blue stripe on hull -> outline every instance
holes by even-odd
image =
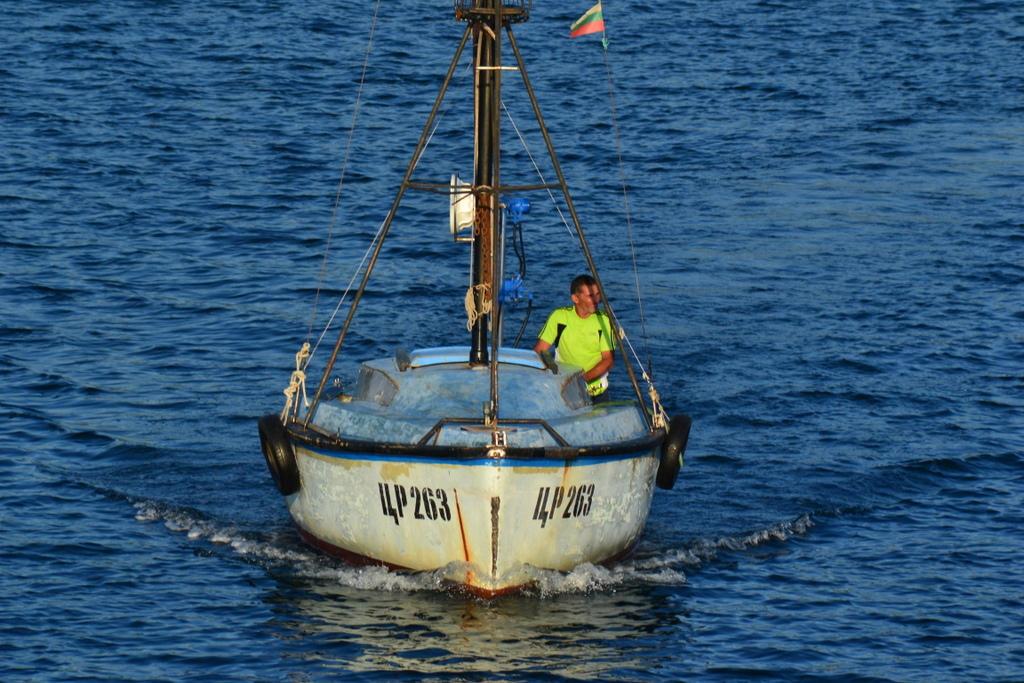
[[[401,455],[377,454],[343,451],[336,451],[317,448],[305,444],[297,443],[298,447],[324,457],[341,460],[458,466],[489,467],[564,468],[568,462],[573,466],[589,466],[647,457],[654,457],[655,453],[654,449],[643,450],[611,456],[575,458],[571,460],[556,458],[519,459],[515,458],[495,458],[461,459],[421,456],[412,458]]]

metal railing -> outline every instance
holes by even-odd
[[[493,16],[495,12],[495,5],[500,5],[505,23],[519,23],[527,21],[532,7],[532,0],[493,0],[489,2],[482,0],[455,0],[454,5],[457,19],[468,21],[479,20],[485,17]]]

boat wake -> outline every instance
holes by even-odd
[[[289,527],[273,532],[249,530],[235,524],[206,519],[198,512],[151,501],[134,502],[136,521],[144,523],[162,522],[166,528],[190,539],[228,550],[247,561],[258,564],[277,574],[283,573],[291,577],[330,582],[348,588],[360,590],[388,592],[437,592],[460,593],[460,588],[448,580],[452,567],[444,567],[435,571],[408,573],[391,571],[383,567],[354,567],[307,548],[298,541]],[[624,561],[608,567],[584,563],[568,572],[533,569],[533,583],[523,594],[541,597],[574,594],[613,592],[624,587],[681,585],[687,582],[687,572],[696,572],[719,561],[721,555],[748,552],[770,544],[781,543],[806,534],[815,523],[812,514],[805,514],[793,520],[779,522],[744,535],[694,539],[684,547],[670,549],[642,546]]]
[[[145,523],[162,522],[167,529],[186,535],[191,540],[204,541],[212,545],[229,548],[239,555],[272,566],[278,564],[296,564],[316,562],[319,557],[317,553],[296,543],[289,546],[291,530],[287,528],[286,533],[272,533],[248,531],[237,525],[204,519],[199,512],[151,501],[134,502],[136,521]]]

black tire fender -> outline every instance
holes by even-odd
[[[673,488],[684,459],[684,454],[693,420],[685,414],[677,414],[671,418],[666,438],[661,447],[661,456],[656,478],[656,485],[662,489],[669,490]]]
[[[300,478],[293,448],[289,439],[286,428],[277,414],[267,414],[260,419],[258,425],[261,447],[268,468],[276,486],[282,495],[288,496],[298,491],[300,487]]]

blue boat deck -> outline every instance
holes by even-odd
[[[320,431],[346,438],[379,442],[463,446],[485,446],[491,444],[491,429],[481,429],[484,406],[490,399],[490,375],[488,367],[469,365],[469,347],[438,347],[367,362],[361,367],[354,392],[317,405],[313,422]],[[615,402],[593,406],[587,393],[580,368],[560,362],[550,369],[533,351],[503,348],[498,353],[498,422],[507,421],[503,429],[508,447],[594,446],[632,439],[647,434],[647,425],[640,408],[635,402]]]

